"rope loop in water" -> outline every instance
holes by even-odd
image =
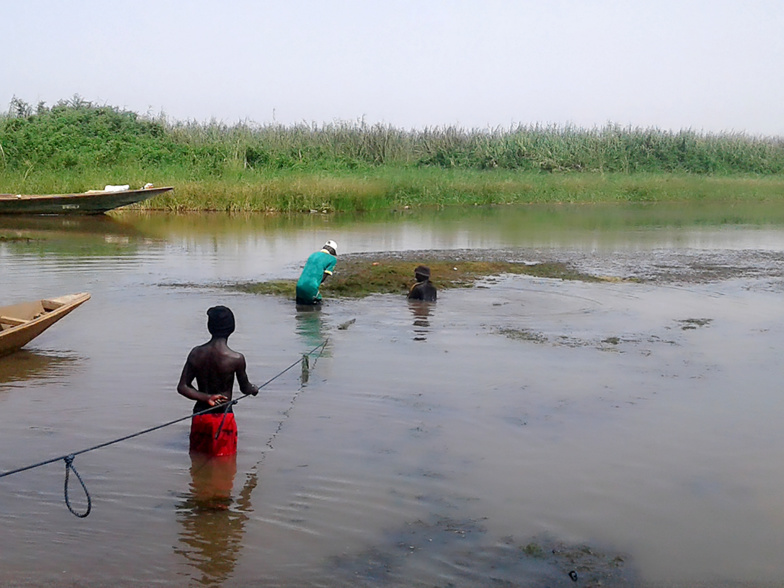
[[[63,458],[65,465],[64,497],[68,510],[74,515],[80,518],[85,518],[91,513],[91,497],[80,475],[73,465],[73,461],[76,455],[71,454]],[[69,495],[69,474],[72,470],[81,485],[81,486],[87,499],[87,508],[85,512],[81,513],[75,511],[70,502]]]

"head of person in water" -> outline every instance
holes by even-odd
[[[235,319],[233,313],[228,307],[219,305],[209,308],[207,312],[208,318],[208,330],[213,337],[226,338],[234,332],[235,328]]]
[[[430,279],[430,269],[428,266],[420,265],[414,269],[415,274],[415,278],[417,282],[422,282],[426,281]]]
[[[325,250],[332,255],[335,256],[337,255],[337,244],[336,242],[332,240],[328,240],[323,247],[324,251]]]

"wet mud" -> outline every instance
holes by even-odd
[[[515,272],[554,278],[593,281],[608,280],[623,280],[659,284],[685,283],[692,284],[734,279],[765,278],[784,279],[784,252],[757,250],[696,250],[670,249],[635,251],[591,251],[559,249],[535,249],[436,250],[353,254],[341,257],[339,261],[374,263],[389,261],[405,262],[409,264],[424,263],[496,262],[523,267],[522,271]],[[432,275],[432,279],[449,281],[449,276]],[[483,277],[478,273],[475,278]]]
[[[626,556],[618,553],[605,553],[587,545],[569,545],[548,537],[538,537],[523,541],[510,536],[494,541],[489,538],[481,520],[434,517],[428,520],[417,520],[387,532],[385,543],[370,546],[364,552],[331,558],[329,576],[355,586],[437,586],[442,584],[414,579],[418,577],[418,560],[440,561],[441,576],[450,578],[446,586],[500,586],[540,588],[544,586],[636,586],[638,579],[632,567],[626,565]]]

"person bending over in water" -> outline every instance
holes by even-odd
[[[214,306],[207,310],[208,320],[207,326],[212,338],[208,342],[193,348],[187,357],[177,388],[178,393],[196,402],[193,412],[209,411],[192,417],[190,436],[190,451],[215,456],[236,455],[238,434],[232,407],[219,406],[231,400],[235,376],[242,394],[256,395],[259,389],[249,381],[246,371],[246,361],[243,355],[229,348],[227,340],[236,327],[233,312],[225,306]],[[216,433],[220,427],[220,435],[215,439]],[[192,386],[195,378],[197,387]]]
[[[416,282],[411,288],[408,294],[408,299],[413,300],[420,300],[430,302],[435,302],[437,298],[437,292],[436,288],[430,281],[430,270],[428,266],[420,265],[414,269]]]
[[[313,305],[321,304],[322,298],[319,288],[326,278],[331,275],[336,265],[337,244],[329,239],[320,251],[315,252],[309,256],[296,286],[296,305]]]

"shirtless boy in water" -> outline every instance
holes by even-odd
[[[193,413],[208,412],[195,415],[192,419],[190,437],[190,451],[215,456],[234,455],[237,450],[237,429],[232,407],[219,406],[231,400],[235,375],[242,394],[256,395],[259,389],[250,383],[246,371],[246,357],[228,347],[227,340],[236,327],[232,310],[224,306],[216,306],[208,309],[208,329],[212,337],[208,342],[193,348],[187,357],[177,388],[180,394],[196,402]],[[220,434],[216,440],[215,435],[220,428]],[[192,386],[195,378],[197,387]]]
[[[430,270],[428,266],[420,265],[415,268],[415,278],[416,282],[410,289],[408,296],[408,300],[420,300],[428,302],[435,302],[437,299],[437,289],[430,281]]]

